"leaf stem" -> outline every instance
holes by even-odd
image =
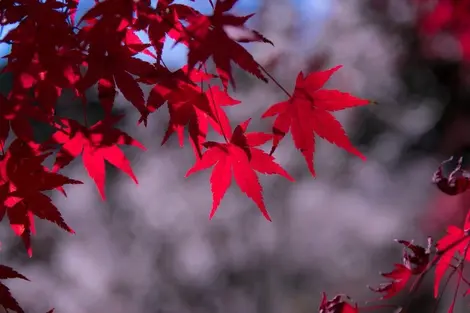
[[[265,73],[265,75],[273,81],[290,99],[292,96],[275,78],[260,64],[257,62],[256,62],[261,70]]]

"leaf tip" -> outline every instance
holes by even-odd
[[[344,65],[340,64],[336,66],[331,69],[332,71],[336,71],[342,68],[343,66]]]

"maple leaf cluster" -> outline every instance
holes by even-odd
[[[162,145],[176,132],[180,145],[184,146],[184,129],[187,127],[196,162],[187,175],[215,165],[211,180],[213,195],[212,217],[231,181],[232,172],[242,191],[255,202],[265,217],[270,220],[262,195],[262,189],[256,173],[275,174],[294,180],[274,159],[273,152],[290,129],[296,147],[303,155],[310,171],[314,175],[313,157],[315,144],[315,134],[364,159],[363,155],[351,144],[341,125],[330,112],[366,104],[370,101],[335,90],[326,90],[321,88],[339,67],[307,75],[299,74],[293,94],[286,100],[270,107],[262,117],[276,116],[271,133],[247,133],[248,122],[240,123],[232,133],[229,119],[224,111],[224,106],[235,106],[241,103],[228,94],[229,82],[235,87],[231,66],[231,62],[263,81],[267,81],[262,68],[241,43],[258,41],[273,44],[268,39],[244,25],[251,16],[236,16],[230,12],[237,0],[211,2],[213,13],[207,16],[187,5],[174,3],[170,0],[160,1],[154,6],[148,1],[110,0],[98,2],[77,21],[75,16],[77,1],[57,1],[19,0],[1,2],[2,24],[18,23],[17,27],[10,31],[3,40],[11,45],[11,52],[6,56],[7,64],[3,71],[13,74],[13,87],[9,94],[0,98],[2,123],[0,138],[5,164],[27,157],[40,163],[46,156],[53,155],[55,160],[52,170],[43,169],[42,180],[53,188],[62,187],[49,181],[61,176],[57,173],[80,155],[103,200],[105,196],[105,160],[128,174],[137,184],[137,179],[119,145],[131,145],[145,150],[144,146],[115,126],[121,117],[113,115],[113,108],[118,90],[140,114],[139,124],[147,125],[149,115],[156,112],[164,105],[168,106],[170,117],[167,130],[163,137]],[[57,100],[67,88],[86,105],[85,91],[97,85],[98,96],[106,117],[93,125],[81,124],[75,120],[56,115]],[[162,61],[162,50],[167,36],[188,47],[188,65],[171,72]],[[27,170],[22,166],[23,171],[5,173],[2,179],[5,192],[4,206],[10,208],[19,201],[34,206],[36,200],[48,196],[35,194],[34,200],[17,196],[20,192],[16,183]],[[31,119],[47,123],[56,130],[46,142],[38,143],[34,141]],[[11,222],[20,236],[29,231],[31,222]],[[244,29],[244,35],[232,40],[225,30],[227,26]],[[205,141],[209,128],[224,137],[222,142]],[[217,73],[208,73],[206,64],[211,57]],[[17,136],[13,144],[6,148],[6,140],[10,132]],[[272,148],[269,154],[258,147],[272,140]],[[138,58],[139,52],[151,56],[155,62],[151,63]],[[137,34],[138,30],[146,32],[150,42],[144,43]],[[141,85],[152,86],[146,100]],[[73,183],[62,178],[61,184]],[[215,80],[221,81],[218,87]]]
[[[101,197],[105,200],[105,161],[117,167],[137,183],[130,163],[118,146],[129,145],[145,150],[143,145],[115,126],[122,117],[112,113],[118,91],[140,114],[138,125],[147,126],[149,116],[166,104],[170,114],[167,128],[162,140],[162,145],[175,133],[183,147],[186,128],[196,161],[186,176],[214,166],[210,180],[213,199],[212,218],[231,182],[233,175],[238,186],[258,207],[267,220],[271,220],[265,205],[258,173],[280,175],[291,181],[295,181],[272,155],[289,130],[296,146],[306,160],[309,171],[315,176],[313,161],[315,134],[364,159],[363,155],[351,144],[341,125],[330,112],[367,104],[369,100],[361,99],[340,91],[323,89],[323,85],[340,66],[322,72],[299,75],[292,95],[286,91],[288,99],[270,107],[262,117],[276,116],[271,133],[247,132],[249,119],[233,129],[224,108],[241,104],[228,93],[229,84],[235,88],[232,63],[265,83],[270,76],[242,44],[253,42],[274,44],[258,32],[247,27],[246,22],[254,15],[238,16],[231,12],[237,0],[209,1],[213,9],[212,14],[204,15],[189,5],[175,3],[171,0],[160,0],[153,6],[151,1],[113,0],[97,1],[80,19],[76,16],[79,0],[6,0],[0,2],[0,26],[17,24],[1,41],[11,46],[11,52],[5,56],[7,63],[2,72],[12,74],[13,85],[9,93],[0,96],[0,219],[7,217],[14,233],[22,239],[29,255],[32,255],[31,234],[35,234],[34,217],[53,222],[68,232],[73,233],[45,191],[57,190],[65,195],[64,185],[83,183],[58,173],[80,155],[83,165],[96,186]],[[188,48],[188,64],[174,71],[169,70],[161,58],[167,37]],[[56,105],[65,90],[71,90],[75,98],[81,100],[84,110],[84,123],[56,114]],[[86,91],[95,87],[105,115],[101,121],[90,126],[86,119]],[[32,120],[48,124],[54,128],[52,136],[44,142],[35,142]],[[5,308],[22,312],[9,293],[0,302]],[[6,268],[0,268],[0,278],[24,277]],[[220,135],[221,141],[206,141],[209,129]],[[243,31],[235,40],[226,31],[229,26]],[[55,158],[51,170],[42,164],[48,156]],[[271,153],[266,153],[260,146],[272,141]],[[213,74],[206,69],[209,59],[216,66]],[[149,96],[144,98],[143,85],[151,86]],[[149,38],[148,42],[142,41],[137,32],[144,32]],[[143,54],[151,58],[151,63],[138,57]],[[7,140],[11,135],[16,138],[7,146]]]
[[[112,113],[118,91],[140,115],[136,124],[146,127],[150,116],[166,105],[169,110],[168,126],[162,140],[163,146],[175,132],[181,146],[185,144],[185,128],[196,160],[185,176],[213,167],[210,180],[213,202],[209,217],[213,217],[232,181],[232,176],[242,192],[253,201],[267,220],[272,220],[265,205],[258,174],[279,175],[291,181],[295,180],[275,159],[274,153],[289,131],[295,147],[305,160],[309,172],[315,177],[314,157],[316,139],[320,137],[365,160],[364,156],[353,145],[333,113],[340,110],[366,105],[372,102],[341,91],[325,89],[324,85],[341,66],[313,73],[299,73],[292,93],[281,87],[286,96],[284,100],[268,107],[261,118],[273,117],[271,132],[248,132],[250,119],[240,123],[233,129],[224,108],[242,104],[229,94],[229,86],[235,87],[232,63],[265,83],[273,77],[259,64],[242,44],[256,42],[274,44],[260,33],[247,27],[246,23],[254,15],[238,16],[231,12],[238,0],[209,1],[213,9],[210,15],[203,14],[189,5],[175,3],[171,0],[160,0],[153,6],[150,0],[98,0],[80,19],[76,16],[79,0],[1,0],[0,5],[0,27],[17,24],[1,41],[12,46],[2,73],[10,73],[14,83],[8,94],[0,94],[0,221],[6,216],[13,231],[24,242],[28,255],[32,255],[31,235],[35,233],[35,217],[55,223],[69,233],[75,232],[64,220],[46,191],[56,190],[65,195],[64,185],[82,183],[59,173],[80,155],[88,175],[94,182],[101,197],[105,199],[105,162],[110,163],[138,182],[130,163],[121,149],[122,144],[146,150],[143,145],[115,125],[124,117]],[[373,290],[390,297],[402,290],[413,275],[424,275],[431,265],[437,265],[436,282],[438,286],[444,272],[450,267],[459,269],[460,265],[451,265],[455,252],[466,255],[468,226],[463,230],[451,228],[448,235],[437,242],[438,252],[435,261],[430,262],[431,246],[426,249],[406,241],[398,241],[414,254],[404,253],[403,264],[396,265],[394,271],[383,276],[393,281]],[[169,37],[188,48],[188,64],[172,72],[162,59],[165,40]],[[58,115],[56,111],[57,101],[67,89],[81,102],[84,110],[83,123]],[[323,293],[319,313],[358,313],[360,308],[346,296],[338,295],[329,301]],[[450,194],[458,194],[467,190],[468,180],[459,167],[452,177],[446,178],[438,172],[434,179],[440,189]],[[105,117],[91,126],[86,119],[86,92],[95,86]],[[0,283],[0,306],[19,313],[23,311],[6,286]],[[35,140],[31,121],[46,123],[54,129],[53,134],[42,143]],[[0,279],[14,278],[27,279],[9,267],[0,264]],[[221,136],[219,141],[206,141],[209,129]],[[227,34],[228,27],[243,31],[236,39]],[[49,156],[54,159],[52,168],[45,167],[44,162]],[[138,36],[139,31],[145,33],[150,40],[146,43]],[[264,151],[260,146],[271,142],[271,151]],[[149,97],[144,97],[143,84],[150,88]],[[209,60],[214,64],[214,73],[207,70]],[[143,54],[151,58],[151,63],[138,57]],[[8,144],[10,136],[15,139]]]

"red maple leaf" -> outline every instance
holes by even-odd
[[[231,131],[229,121],[225,113],[220,107],[224,105],[235,105],[241,102],[232,98],[218,87],[211,87],[203,93],[199,88],[187,84],[183,90],[183,88],[168,95],[168,104],[170,116],[169,125],[162,141],[162,145],[168,140],[172,133],[176,132],[179,139],[180,146],[183,146],[184,139],[183,134],[184,126],[188,124],[188,130],[192,144],[196,152],[200,157],[202,144],[205,141],[209,122],[219,134],[226,136],[230,136],[229,132]]]
[[[0,305],[6,310],[11,310],[18,313],[24,313],[23,309],[19,305],[15,298],[11,294],[9,288],[2,283],[0,283]],[[29,281],[30,280],[10,267],[4,265],[0,265],[0,279],[10,279],[17,278]]]
[[[241,102],[232,98],[218,87],[211,86],[205,91],[195,83],[199,82],[203,82],[208,80],[214,76],[195,70],[187,75],[188,68],[186,66],[174,72],[170,72],[165,69],[161,69],[163,75],[166,79],[156,83],[149,94],[147,105],[149,113],[154,112],[160,108],[166,102],[168,105],[170,116],[169,124],[163,139],[162,140],[162,145],[167,141],[172,134],[176,132],[178,136],[181,148],[184,143],[184,128],[187,124],[191,143],[196,153],[200,158],[202,145],[206,138],[209,122],[217,133],[225,137],[229,137],[231,132],[229,119],[221,107],[235,105]],[[141,121],[146,119],[146,117],[142,117]]]
[[[150,92],[147,101],[147,110],[149,114],[158,110],[169,99],[172,94],[177,93],[186,89],[191,88],[195,90],[202,90],[197,84],[209,81],[210,79],[216,76],[195,69],[188,73],[188,67],[187,65],[177,70],[172,72],[167,68],[156,63],[155,65],[156,71],[150,75],[140,78],[139,81],[147,84],[154,85]],[[147,116],[143,116],[139,122],[146,121]]]
[[[402,264],[395,264],[394,267],[395,267],[393,271],[388,273],[381,273],[382,276],[386,278],[391,279],[391,282],[384,283],[380,284],[380,286],[376,288],[369,287],[372,291],[377,292],[384,293],[386,294],[380,298],[382,299],[386,299],[390,298],[394,296],[403,289],[405,288],[408,282],[412,276],[412,272],[410,268]]]
[[[261,71],[259,64],[255,61],[252,55],[242,46],[237,42],[262,42],[274,44],[257,32],[247,28],[243,25],[254,15],[252,14],[245,16],[237,16],[227,13],[236,4],[238,0],[228,0],[224,1],[217,1],[212,15],[208,16],[203,14],[189,15],[186,19],[189,25],[184,28],[176,42],[182,42],[187,45],[189,49],[188,56],[188,66],[191,71],[198,62],[204,63],[212,56],[216,69],[225,88],[228,86],[228,80],[235,88],[235,83],[232,73],[230,61],[233,61],[243,69],[260,79],[267,82]],[[235,40],[229,37],[225,30],[229,27],[240,30],[245,34]]]
[[[443,173],[443,169],[445,165],[453,160],[453,156],[447,160],[443,161],[433,175],[432,180],[441,191],[448,195],[458,195],[467,191],[470,187],[470,172],[462,168],[463,156],[458,159],[456,167],[452,169],[452,172],[446,178]]]
[[[79,42],[74,35],[72,26],[67,22],[68,15],[58,9],[65,8],[67,4],[57,1],[19,1],[16,6],[18,16],[11,19],[15,20],[21,19],[19,25],[10,31],[2,41],[12,44],[12,48],[10,54],[6,56],[8,62],[3,71],[15,73],[15,84],[20,85],[24,88],[28,89],[39,82],[43,85],[34,92],[44,94],[60,92],[61,88],[69,88],[77,81],[80,74],[79,70],[82,54],[79,48]],[[54,91],[55,87],[60,89]]]
[[[288,101],[280,102],[271,106],[262,116],[264,118],[277,115],[273,127],[273,132],[274,136],[271,154],[275,151],[279,143],[290,130],[295,146],[302,154],[312,175],[315,176],[315,172],[313,164],[313,157],[315,149],[315,133],[319,136],[351,153],[356,155],[365,160],[365,158],[352,144],[343,129],[341,125],[331,113],[337,111],[347,108],[369,104],[369,100],[361,99],[337,90],[329,90],[321,89],[334,72],[338,70],[342,66],[337,66],[333,68],[325,71],[312,73],[305,77],[301,71],[298,75],[295,88],[294,93]]]
[[[107,0],[99,3],[84,15],[83,20],[87,21],[88,25],[80,30],[79,35],[87,49],[88,54],[84,62],[87,66],[87,70],[83,78],[76,85],[82,94],[97,82],[99,96],[105,112],[110,115],[117,87],[125,98],[144,116],[148,114],[145,105],[143,92],[138,83],[132,75],[140,77],[150,75],[156,70],[151,64],[135,57],[137,53],[144,52],[151,44],[143,44],[131,28],[132,15],[136,5],[133,1],[117,0],[127,5],[119,7],[119,3]],[[102,16],[98,20],[96,16]]]
[[[321,302],[319,308],[319,313],[359,313],[359,310],[357,304],[353,305],[345,301],[344,298],[349,299],[349,297],[342,295],[337,295],[332,299],[328,301],[327,296],[323,291]]]
[[[277,174],[282,176],[293,182],[294,180],[280,165],[275,162],[273,157],[269,155],[257,147],[271,140],[272,136],[261,132],[245,133],[250,120],[248,120],[237,126],[234,131],[229,143],[219,143],[210,141],[203,144],[208,150],[204,152],[201,159],[198,159],[192,168],[187,172],[186,177],[197,172],[208,168],[214,166],[210,180],[213,197],[213,205],[210,214],[210,218],[213,217],[225,193],[231,184],[232,176],[232,170],[236,182],[244,193],[253,200],[267,220],[272,221],[265,206],[262,194],[262,189],[255,171],[268,175]]]
[[[146,62],[133,57],[137,51],[131,51],[129,48],[116,45],[105,49],[100,47],[90,46],[90,52],[87,58],[88,68],[86,73],[82,80],[78,83],[79,89],[83,91],[94,85],[97,81],[98,85],[99,98],[105,100],[101,102],[107,114],[111,113],[113,103],[116,92],[116,86],[120,90],[123,96],[137,108],[141,115],[147,114],[143,92],[136,80],[131,75],[143,76],[147,75],[154,70],[153,66]]]
[[[405,288],[409,281],[413,275],[420,275],[428,269],[429,262],[429,258],[431,251],[432,240],[429,237],[428,242],[428,248],[423,247],[404,240],[395,240],[404,246],[403,251],[403,264],[395,264],[393,271],[386,273],[381,273],[382,276],[392,280],[388,282],[380,284],[380,286],[376,288],[369,287],[373,292],[386,293],[380,299],[387,299],[392,297]]]
[[[65,126],[53,133],[52,140],[43,145],[43,149],[49,149],[53,143],[58,143],[62,145],[56,156],[53,171],[57,171],[67,165],[74,159],[80,155],[82,155],[83,164],[89,175],[94,181],[103,200],[105,199],[105,160],[121,170],[133,179],[136,184],[138,183],[136,178],[132,170],[130,163],[118,146],[119,145],[131,145],[146,151],[146,149],[142,144],[124,132],[118,129],[113,127],[123,116],[109,116],[104,120],[100,121],[88,128],[71,119],[61,119],[60,122]]]
[[[199,13],[191,7],[183,4],[177,4],[173,3],[173,0],[159,0],[157,3],[154,13],[148,15],[149,24],[148,29],[148,35],[151,42],[157,53],[157,63],[160,64],[165,40],[167,35],[176,39],[178,39],[183,29],[180,19],[184,20],[191,16],[197,16]]]
[[[439,294],[439,285],[447,270],[453,263],[455,254],[458,253],[468,261],[470,261],[470,254],[469,252],[464,256],[466,246],[469,244],[470,238],[467,233],[470,231],[470,211],[466,218],[463,229],[457,227],[452,225],[447,228],[447,234],[437,242],[436,248],[439,254],[440,250],[442,254],[441,254],[436,264],[434,284],[434,296],[437,298]]]
[[[133,20],[133,14],[138,10],[137,1],[121,0],[105,0],[100,2],[96,1],[93,7],[90,8],[81,18],[78,23],[79,24],[83,21],[89,22],[94,21],[102,21],[102,25],[99,26],[102,27],[111,26],[115,23],[121,23],[132,24]]]
[[[22,103],[23,97],[20,99],[19,94],[10,93],[8,98],[0,94],[0,151],[5,150],[5,142],[10,132],[10,127],[16,136],[26,141],[33,140],[33,130],[29,118],[31,115],[32,108],[27,104]]]
[[[17,138],[9,147],[8,151],[0,162],[0,221],[7,214],[12,229],[16,235],[21,236],[29,255],[33,255],[30,242],[30,235],[35,233],[34,216],[50,221],[67,231],[73,233],[73,230],[66,224],[57,208],[52,203],[50,198],[42,193],[43,191],[57,189],[66,184],[81,184],[82,182],[74,180],[59,174],[50,172],[42,163],[50,154],[39,154],[39,151],[34,149],[29,145]]]
[[[404,246],[403,251],[403,265],[411,270],[413,275],[418,275],[424,272],[428,267],[430,259],[430,255],[433,242],[431,237],[428,238],[428,244],[426,248],[416,245],[411,242],[404,240],[395,240]]]

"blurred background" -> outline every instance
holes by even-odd
[[[441,160],[455,154],[466,155],[470,141],[470,128],[468,56],[460,32],[435,17],[440,1],[382,0],[240,0],[234,10],[238,14],[257,12],[250,25],[275,43],[275,47],[261,44],[248,45],[249,50],[288,90],[292,89],[297,73],[321,70],[340,64],[344,66],[328,83],[327,87],[352,93],[357,96],[376,100],[380,104],[338,112],[337,117],[344,125],[353,142],[368,158],[367,163],[320,139],[315,157],[316,179],[311,177],[301,156],[289,139],[284,140],[275,154],[277,160],[297,179],[294,185],[279,177],[261,177],[266,203],[274,222],[268,223],[253,204],[233,184],[212,221],[207,220],[212,201],[209,182],[210,171],[183,178],[195,160],[189,145],[181,150],[173,136],[165,146],[159,146],[169,117],[165,109],[152,115],[147,128],[135,127],[138,117],[133,107],[120,96],[116,109],[127,117],[119,126],[139,140],[149,149],[144,152],[124,148],[139,180],[139,186],[111,166],[107,167],[107,202],[101,201],[95,186],[86,173],[79,158],[64,170],[64,174],[83,181],[84,185],[67,188],[68,199],[55,192],[53,200],[77,235],[69,235],[51,223],[39,222],[37,235],[33,239],[33,257],[29,260],[19,238],[13,236],[5,221],[0,231],[2,240],[1,263],[12,266],[32,281],[12,281],[7,284],[27,312],[44,312],[52,307],[59,313],[300,313],[317,312],[321,292],[326,291],[330,298],[338,293],[346,293],[360,303],[381,297],[367,290],[366,285],[376,286],[382,281],[378,271],[390,271],[395,263],[401,263],[401,248],[393,239],[415,240],[417,244],[426,245],[426,236],[442,237],[447,225],[461,223],[470,200],[468,195],[450,197],[439,192],[431,183],[431,177]],[[251,129],[268,131],[272,120],[258,120],[268,106],[284,99],[283,93],[272,83],[266,84],[238,71],[236,77],[238,90],[231,94],[243,103],[227,111],[234,125],[252,116]],[[431,312],[436,302],[432,297],[432,274],[411,301],[405,294],[389,303],[410,306],[410,312]],[[185,64],[187,51],[181,45],[172,49],[169,43],[164,54],[165,63],[176,69]],[[64,96],[58,114],[79,118],[83,110]],[[90,93],[90,118],[97,120],[101,113],[96,94]],[[197,0],[194,6],[204,12],[211,12],[206,0]],[[446,312],[452,293],[440,303],[438,312]],[[0,76],[2,92],[8,91],[9,76]],[[82,0],[79,15],[93,3]],[[454,313],[464,309],[464,304],[457,306]],[[9,47],[1,46],[4,55]]]

